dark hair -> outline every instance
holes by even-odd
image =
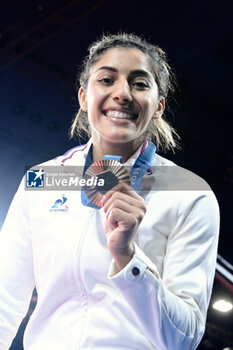
[[[175,76],[168,63],[165,52],[158,46],[151,44],[141,37],[134,34],[120,33],[119,34],[107,35],[103,35],[101,39],[93,43],[89,48],[89,54],[84,59],[82,64],[81,71],[76,83],[77,88],[81,85],[85,90],[88,84],[90,69],[104,54],[107,50],[118,47],[129,48],[135,48],[140,50],[150,58],[150,63],[154,74],[154,78],[157,84],[160,98],[164,96],[165,100],[170,94],[174,92],[175,82]],[[174,150],[177,146],[177,140],[179,136],[170,124],[163,117],[155,120],[151,120],[147,132],[147,137],[151,139],[156,144],[158,149],[161,148],[165,151],[170,149]],[[72,138],[75,135],[82,136],[82,132],[86,132],[89,137],[91,135],[91,131],[87,116],[87,113],[80,109],[79,110],[73,121],[70,132]]]

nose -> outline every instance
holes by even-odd
[[[125,104],[128,103],[132,101],[132,97],[130,87],[128,81],[124,80],[117,82],[114,87],[113,93],[112,94],[113,100],[121,104]]]

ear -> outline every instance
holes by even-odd
[[[162,115],[164,111],[165,107],[165,98],[163,97],[161,97],[158,102],[155,112],[152,118],[153,119],[159,119]]]
[[[88,109],[87,105],[86,96],[86,92],[83,87],[80,87],[78,93],[78,97],[80,106],[83,111],[87,112]]]

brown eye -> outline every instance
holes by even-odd
[[[141,90],[149,88],[149,86],[146,82],[140,81],[136,82],[135,81],[132,85],[138,89],[142,89]]]
[[[104,78],[100,79],[97,81],[104,85],[108,86],[113,84],[113,79],[109,78]]]

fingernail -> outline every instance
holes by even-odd
[[[103,206],[105,202],[106,198],[106,197],[104,194],[103,196],[100,200],[100,205]]]

